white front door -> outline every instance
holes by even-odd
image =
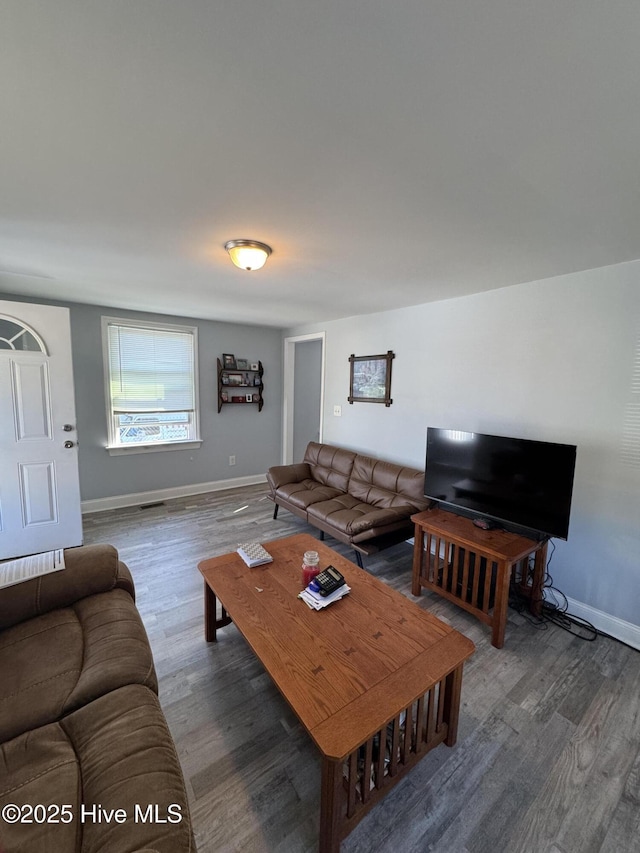
[[[0,559],[4,559],[82,544],[82,524],[79,487],[77,443],[69,313],[65,308],[0,301]]]

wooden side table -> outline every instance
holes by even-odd
[[[510,582],[514,570],[520,593],[528,597],[531,612],[540,616],[547,550],[547,540],[537,541],[502,530],[483,530],[475,526],[471,520],[439,509],[431,509],[412,516],[415,527],[412,588],[413,595],[419,596],[423,587],[431,590],[476,616],[481,621],[492,628],[492,646],[502,648],[504,643]]]

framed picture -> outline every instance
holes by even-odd
[[[236,364],[235,355],[227,353],[223,353],[223,369],[229,369],[236,370]]]
[[[260,375],[255,375],[253,381],[254,386],[260,386],[261,384],[261,379]]]
[[[249,369],[252,371],[259,371],[259,363],[257,362],[251,362],[250,365]]]
[[[222,374],[221,379],[222,384],[225,385],[229,384],[228,374]]]
[[[237,395],[239,396],[232,396],[231,401],[231,402],[236,403],[244,403],[246,399],[242,396]]]
[[[349,359],[350,365],[350,389],[348,400],[350,404],[357,402],[382,403],[388,407],[393,403],[390,394],[392,361],[395,356],[391,350],[385,354],[364,356],[357,357],[352,354]]]
[[[229,385],[235,386],[239,386],[243,384],[243,375],[239,373],[228,373],[228,381]]]
[[[235,364],[235,368],[239,370],[244,370],[248,369],[248,361],[245,359],[239,359],[238,357]]]
[[[222,391],[221,394],[221,400],[224,402],[228,402],[228,392],[226,391]]]

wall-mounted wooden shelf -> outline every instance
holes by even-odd
[[[217,364],[218,398],[218,413],[221,412],[223,406],[228,405],[236,406],[241,405],[248,406],[257,405],[258,413],[262,411],[264,402],[263,397],[263,367],[262,362],[257,362],[257,369],[233,368],[224,367],[222,362],[218,357]]]

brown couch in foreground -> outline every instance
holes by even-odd
[[[0,850],[9,853],[138,853],[184,853],[195,850],[184,783],[175,748],[157,697],[157,681],[149,643],[135,603],[132,577],[112,546],[96,545],[65,550],[66,569],[0,590]]]
[[[362,567],[362,554],[369,555],[411,537],[414,531],[410,516],[427,508],[428,502],[424,497],[424,471],[372,458],[341,448],[311,441],[306,450],[303,462],[270,468],[267,474],[271,500],[275,502],[274,519],[281,505],[321,531],[354,548],[357,562]]]

